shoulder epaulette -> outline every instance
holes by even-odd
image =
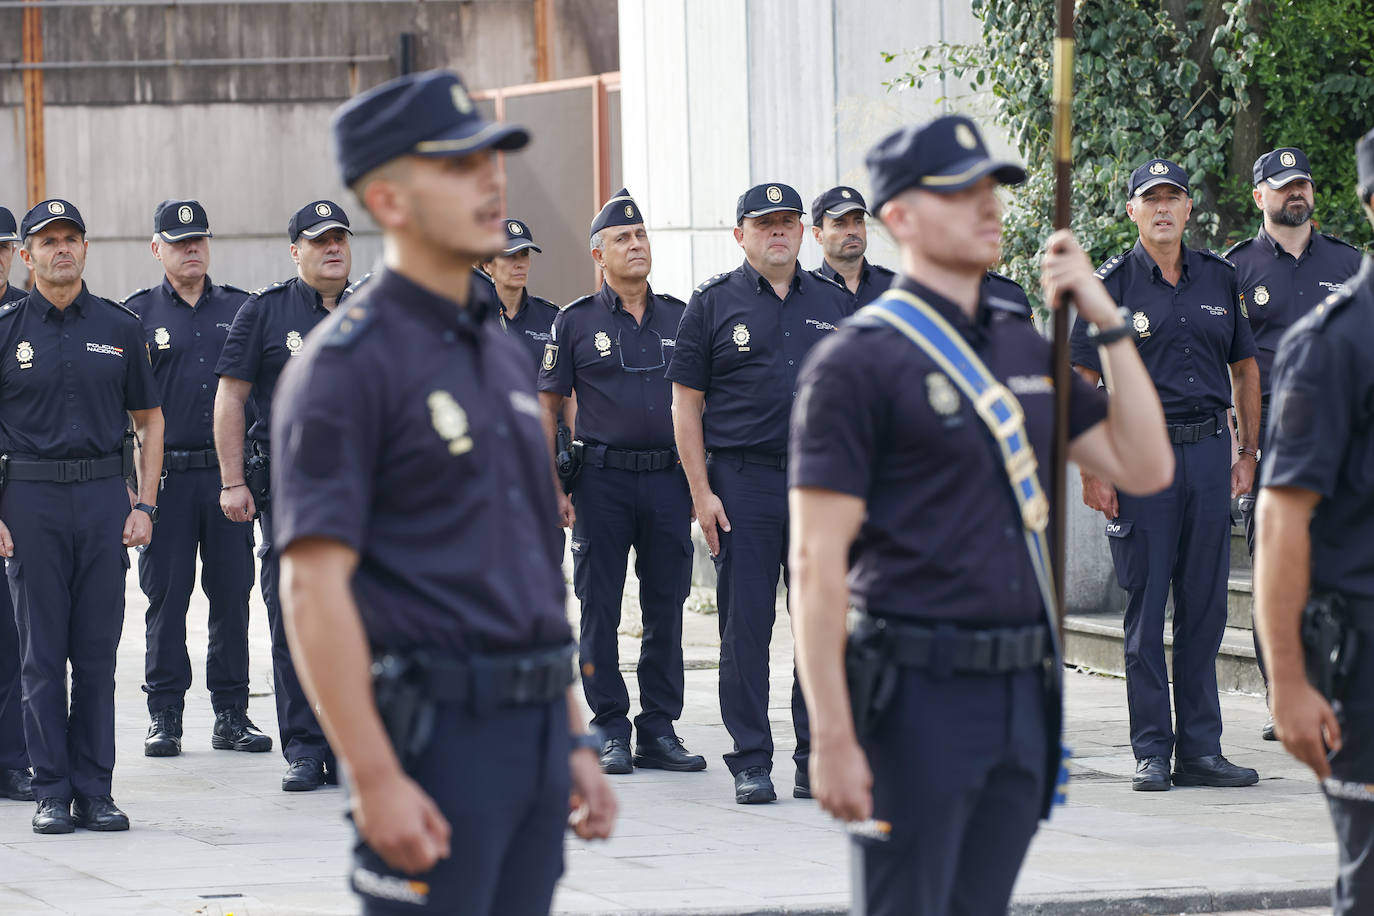
[[[655,295],[685,308],[686,304],[684,301],[670,294],[656,292]]]
[[[1100,279],[1106,278],[1123,264],[1130,252],[1128,251],[1112,257],[1106,261],[1095,271],[1095,275]]]
[[[26,299],[16,299],[0,304],[0,321],[17,313],[19,304]]]
[[[222,288],[230,292],[246,295],[251,295],[250,291],[232,284],[217,284]]]
[[[1010,277],[993,270],[987,270],[986,273],[988,276],[1012,283],[1020,287],[1019,283]]]
[[[340,300],[345,297],[350,296],[369,281],[373,276],[373,272],[369,271],[348,286],[341,295]]]
[[[283,280],[265,286],[251,292],[249,296],[261,298],[265,294],[283,288],[288,281]]]
[[[882,265],[874,264],[870,263],[870,268],[880,273],[895,277],[896,273],[895,271]]]
[[[593,300],[596,294],[588,294],[574,300],[563,307],[564,310],[573,308]]]
[[[151,292],[153,288],[149,287],[145,287],[136,290],[130,293],[122,299],[117,301],[120,304],[125,304],[136,297],[144,295]]]
[[[325,348],[347,348],[352,346],[366,330],[375,324],[374,320],[375,310],[369,301],[345,306],[341,315],[330,329],[321,346]]]
[[[530,295],[531,302],[557,311],[558,307],[556,304],[549,300],[540,296]]]
[[[842,292],[847,296],[853,297],[853,295],[844,283],[826,276],[819,268],[810,272],[812,277]]]
[[[1225,257],[1229,259],[1232,255],[1253,243],[1256,238],[1252,237],[1238,242],[1229,248],[1225,253]]]
[[[1206,257],[1219,262],[1234,270],[1236,266],[1224,256],[1216,253],[1210,249],[1197,249],[1198,253]]]
[[[494,290],[495,287],[493,278],[483,270],[475,266],[471,268],[471,272],[474,277],[479,279]]]
[[[141,320],[139,314],[132,309],[119,302],[101,297],[97,297],[102,301],[123,312],[136,320]]]
[[[694,293],[701,293],[708,289],[725,281],[729,276],[731,272],[726,271],[709,278],[701,283],[695,288]]]
[[[1342,239],[1332,235],[1324,233],[1318,233],[1323,237],[1331,241],[1352,249],[1353,250],[1362,253],[1362,250],[1356,246]]]

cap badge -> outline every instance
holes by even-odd
[[[159,349],[169,349],[170,341],[170,334],[166,327],[158,327],[154,333],[154,341],[157,345]]]
[[[737,347],[739,352],[749,352],[750,333],[747,327],[744,323],[736,323],[732,329],[732,341]]]
[[[189,224],[193,218],[193,212],[191,207],[183,204],[178,211],[178,219],[183,224]]]
[[[546,343],[541,364],[543,370],[548,371],[553,370],[557,362],[558,345],[551,343]]]
[[[514,221],[508,222],[508,233],[516,236],[523,235],[523,230],[519,223]]]
[[[845,199],[850,199],[852,196],[849,190],[841,190],[841,196]]]
[[[767,200],[773,203],[778,203],[782,201],[783,196],[781,190],[776,186],[769,186],[766,191]]]
[[[604,331],[599,331],[594,334],[593,344],[600,357],[608,356],[611,350],[611,341],[609,335]]]
[[[928,401],[932,409],[941,416],[951,416],[958,412],[959,406],[959,395],[946,375],[940,372],[930,372],[925,379]]]
[[[468,95],[463,87],[458,84],[454,84],[451,88],[451,95],[454,106],[461,114],[466,115],[470,114],[473,110],[473,105]]]
[[[318,203],[314,209],[317,215],[321,217],[328,217],[332,215],[332,209],[327,203]]]
[[[1256,305],[1263,306],[1268,304],[1271,297],[1267,287],[1263,286],[1258,286],[1254,289],[1253,296],[1253,300]]]
[[[1163,161],[1155,161],[1150,165],[1149,170],[1150,174],[1158,176],[1168,174],[1168,167]]]
[[[633,218],[635,214],[633,205],[627,204],[624,208],[624,213],[627,218]]]
[[[35,351],[31,342],[24,340],[19,343],[16,349],[16,358],[19,363],[21,369],[26,369],[31,368],[35,355]]]
[[[285,342],[287,350],[293,356],[299,353],[303,346],[303,339],[301,333],[293,330],[287,333]]]
[[[1285,151],[1281,153],[1279,158],[1282,165],[1287,168],[1291,168],[1295,166],[1296,162],[1296,157],[1291,151]]]
[[[50,214],[57,215],[61,215],[65,213],[65,207],[61,201],[52,201],[48,204],[47,208]]]
[[[959,145],[966,149],[975,149],[977,146],[977,140],[972,130],[968,125],[960,123],[955,127],[955,138]]]
[[[430,411],[432,426],[439,435],[447,444],[449,453],[454,456],[465,454],[473,448],[473,441],[469,433],[469,425],[467,414],[449,392],[437,389],[427,396],[426,402]]]
[[[1133,329],[1139,337],[1147,337],[1151,335],[1149,317],[1142,311],[1135,311],[1132,317],[1132,321]]]

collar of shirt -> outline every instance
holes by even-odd
[[[763,277],[746,258],[742,265],[744,275],[753,290],[758,294],[762,294],[766,291],[777,298],[771,282]],[[794,262],[793,275],[790,285],[789,294],[802,292],[802,283],[801,276],[804,272],[801,269],[799,264]]]
[[[1166,283],[1159,267],[1153,258],[1145,248],[1142,241],[1138,240],[1132,250],[1132,256],[1136,261],[1140,268],[1156,280]],[[1181,257],[1181,269],[1179,285],[1184,285],[1189,281],[1191,274],[1191,262],[1196,255],[1180,243]]]
[[[374,290],[368,299],[374,302],[373,308],[395,306],[410,313],[440,333],[456,331],[475,338],[486,316],[485,310],[467,308],[452,300],[433,293],[401,274],[389,269],[383,269],[367,285]]]
[[[1269,234],[1262,225],[1257,234],[1256,238],[1267,245],[1276,258],[1286,254],[1301,262],[1311,250],[1318,234],[1313,228],[1310,233],[1307,244],[1302,251],[1296,254],[1290,252],[1280,243]]]
[[[511,316],[506,310],[505,304],[498,299],[499,315],[504,319],[510,320],[517,316],[527,315],[529,304],[529,295],[526,287],[522,287],[521,291],[520,306],[516,313],[516,316]]]
[[[85,308],[85,302],[90,296],[87,286],[83,280],[81,291],[65,310],[60,310],[43,296],[36,286],[32,289],[29,295],[29,302],[32,307],[39,311],[44,322],[51,318],[62,322],[68,313],[77,316],[84,316]]]
[[[620,295],[603,280],[602,284],[596,295],[599,302],[613,314],[620,313],[627,313]],[[645,310],[644,317],[640,324],[647,325],[653,316],[654,302],[654,295],[651,287],[646,282]]]
[[[822,265],[822,274],[847,288],[847,283],[843,275],[836,269],[825,258]],[[859,276],[859,286],[861,287],[868,281],[870,273],[870,265],[864,257]]]
[[[331,311],[324,307],[322,294],[311,286],[301,277],[293,278],[296,293],[304,303],[328,315]],[[336,306],[345,299],[342,291],[336,301]],[[347,289],[348,282],[346,279],[344,289]]]
[[[162,291],[170,302],[193,308],[208,299],[213,288],[212,282],[208,274],[204,277],[204,286],[200,297],[195,304],[189,303],[180,296],[168,277],[164,276],[161,286]]]

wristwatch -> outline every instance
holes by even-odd
[[[155,524],[158,520],[159,515],[159,511],[157,506],[140,502],[135,504],[133,508],[145,512],[149,517],[151,522]]]
[[[572,735],[570,752],[586,749],[590,750],[599,755],[603,746],[603,740],[598,730],[594,729],[588,732]]]
[[[1095,324],[1090,324],[1085,334],[1098,346],[1106,346],[1119,340],[1134,334],[1134,328],[1132,322],[1132,317],[1128,309],[1121,307],[1118,311],[1122,319],[1122,325],[1102,330]]]

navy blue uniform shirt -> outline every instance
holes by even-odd
[[[11,282],[7,284],[4,292],[0,296],[0,304],[3,304],[24,298],[28,295],[28,291],[20,288]]]
[[[323,306],[321,295],[297,276],[268,287],[249,296],[239,309],[215,366],[215,374],[252,383],[251,401],[257,417],[247,434],[249,439],[264,446],[269,446],[271,424],[270,415],[272,400],[280,376],[288,361],[302,350],[306,334],[331,313]],[[337,301],[341,304],[351,297],[346,289]]]
[[[894,328],[858,317],[820,344],[807,360],[800,379],[801,391],[793,416],[788,471],[791,487],[814,487],[859,497],[867,503],[865,520],[850,553],[849,585],[855,605],[885,616],[991,625],[1033,623],[1044,619],[1041,595],[1027,552],[1020,509],[1012,493],[1001,456],[983,421],[952,380],[918,347]],[[994,376],[1013,392],[1024,409],[1027,434],[1036,454],[1041,487],[1048,493],[1053,414],[1051,346],[1015,311],[990,304],[985,294],[972,322],[958,306],[907,277],[899,277],[895,287],[912,293],[936,310],[970,345]],[[1106,398],[1075,375],[1071,397],[1070,438],[1076,437],[1106,418]]]
[[[1209,251],[1184,248],[1179,285],[1170,286],[1139,240],[1132,250],[1109,260],[1096,272],[1115,301],[1130,312],[1138,350],[1159,395],[1167,420],[1196,420],[1231,406],[1231,383],[1228,365],[1256,355],[1252,332],[1240,306],[1234,266]],[[1086,333],[1087,322],[1076,320],[1071,337],[1071,359],[1073,363],[1101,373],[1098,349]]]
[[[859,290],[850,294],[852,301],[852,309],[856,310],[870,303],[889,288],[897,276],[894,271],[882,266],[872,264],[864,259],[860,274]],[[824,259],[822,265],[810,272],[814,275],[834,282],[848,290],[845,278]]]
[[[559,311],[558,306],[548,300],[529,294],[527,290],[522,290],[522,306],[514,317],[507,316],[504,305],[497,301],[497,315],[499,324],[509,336],[516,340],[529,355],[529,363],[537,373],[545,352],[545,345],[552,340],[550,330]]]
[[[797,267],[787,299],[781,302],[771,286],[746,260],[740,267],[706,281],[695,290],[687,304],[667,373],[668,380],[706,393],[703,429],[706,449],[747,449],[781,455],[787,449],[788,420],[797,391],[797,373],[806,354],[854,310],[848,291]]]
[[[1247,312],[1255,341],[1263,396],[1269,397],[1271,369],[1281,338],[1295,322],[1333,292],[1343,289],[1343,283],[1360,268],[1360,254],[1356,249],[1332,237],[1313,231],[1307,248],[1296,257],[1289,253],[1261,227],[1256,237],[1240,242],[1225,255],[1236,266],[1238,287]]]
[[[553,325],[553,341],[546,347],[537,389],[565,396],[577,391],[576,431],[579,439],[630,449],[670,448],[675,444],[671,412],[671,385],[665,378],[666,367],[673,357],[678,329],[686,306],[678,299],[648,290],[643,324],[639,324],[623,307],[620,296],[604,282],[598,292],[574,301],[558,314]]]
[[[342,542],[360,554],[353,588],[371,645],[399,651],[424,647],[457,654],[566,644],[570,639],[561,566],[564,536],[553,523],[556,505],[550,456],[525,355],[488,314],[472,320],[452,301],[436,296],[391,270],[383,270],[309,339],[303,353],[284,373],[274,413],[273,512],[275,537],[282,551],[301,538],[321,537]]]
[[[193,306],[184,301],[166,277],[158,287],[135,291],[123,303],[140,316],[153,370],[161,396],[165,424],[164,447],[168,450],[201,450],[213,447],[213,403],[217,388],[216,365],[238,310],[248,296],[247,291],[230,286],[215,286],[207,275],[203,293]]]
[[[64,310],[57,309],[36,289],[23,298],[0,307],[0,450],[16,457],[51,459],[92,458],[121,453],[128,420],[126,412],[160,407],[160,400],[138,318],[126,308],[91,294],[83,283],[82,293]]]
[[[1312,589],[1336,590],[1355,597],[1374,599],[1374,452],[1374,280],[1374,260],[1366,255],[1356,276],[1348,281],[1349,291],[1333,295],[1297,322],[1281,342],[1274,369],[1271,420],[1263,446],[1262,485],[1266,487],[1295,487],[1318,493],[1322,497],[1310,523]]]
[[[1019,312],[1029,323],[1033,316],[1033,310],[1024,289],[1012,279],[993,271],[986,271],[982,283],[982,294],[984,298],[998,300],[1001,305],[1009,310]]]

